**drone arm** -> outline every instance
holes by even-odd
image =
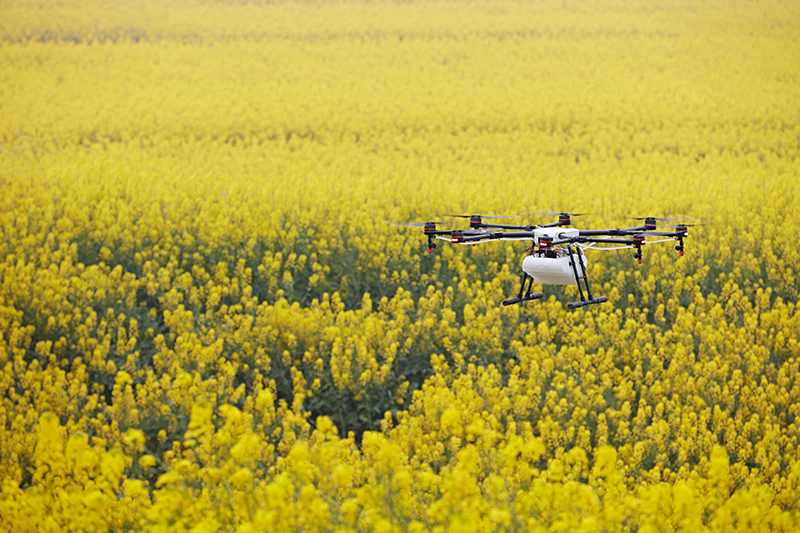
[[[505,232],[499,233],[499,237],[495,237],[497,238],[520,239],[532,239],[535,235],[535,231],[529,230],[531,231],[527,231]]]
[[[676,238],[684,237],[688,234],[685,232],[677,232],[679,231],[671,232],[663,232],[650,231],[646,232],[641,232],[647,236],[660,236]]]
[[[552,245],[578,243],[599,243],[618,244],[633,245],[635,241],[627,239],[611,239],[587,237],[582,235],[577,237],[566,237],[553,241]]]
[[[634,241],[629,239],[614,239],[592,238],[587,238],[584,240],[579,241],[582,242],[600,243],[619,244],[623,244],[630,245],[634,244]]]
[[[450,240],[454,243],[461,243],[474,242],[497,239],[502,237],[503,233],[502,232],[494,233],[490,232],[486,232],[478,235],[467,235],[461,236],[453,235]]]
[[[485,232],[477,230],[434,230],[432,231],[425,231],[424,234],[428,236],[432,236],[438,238],[445,237],[449,237],[455,235],[462,235],[466,236],[481,235],[485,233]]]
[[[601,236],[624,236],[632,234],[639,233],[646,230],[644,227],[639,227],[635,228],[614,229],[600,230],[580,230],[580,236],[592,237]]]
[[[516,232],[487,232],[476,235],[466,235],[462,237],[453,236],[451,241],[457,243],[464,243],[488,240],[494,240],[507,239],[511,240],[516,239],[526,239],[533,238],[535,232],[531,231],[520,231]]]

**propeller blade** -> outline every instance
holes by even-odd
[[[679,214],[674,216],[654,217],[637,217],[629,216],[629,218],[636,220],[646,220],[649,218],[659,221],[664,222],[676,222],[680,223],[685,221],[686,222],[692,222],[696,220],[691,217],[684,215]]]
[[[714,225],[714,223],[686,223],[688,224],[668,225],[658,225],[659,228],[669,228],[688,227],[705,226]]]
[[[453,217],[458,218],[468,218],[468,219],[477,217],[483,219],[498,219],[519,218],[519,215],[501,215],[495,216],[473,215],[449,214],[438,214],[437,212],[437,216]]]
[[[568,214],[570,217],[579,216],[598,215],[598,213],[581,213],[563,212],[559,212],[544,210],[539,210],[537,211],[531,211],[522,213],[522,215],[530,214],[542,216],[558,216],[564,214]]]
[[[428,222],[420,222],[422,223],[414,222],[409,222],[405,223],[401,222],[397,222],[385,221],[387,224],[395,226],[404,227],[423,227],[427,224],[441,224],[446,223],[442,221]]]

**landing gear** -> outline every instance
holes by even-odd
[[[577,309],[588,305],[602,303],[609,300],[606,296],[593,297],[591,291],[586,273],[585,264],[583,260],[583,255],[578,247],[573,251],[572,246],[567,246],[568,253],[570,258],[570,264],[573,270],[580,295],[581,301],[573,302],[567,304],[567,308],[571,310]],[[588,299],[584,297],[584,292],[581,281],[585,287]],[[577,266],[580,265],[580,274]]]
[[[502,301],[502,305],[506,306],[523,302],[542,298],[544,296],[542,292],[530,293],[534,279],[526,273],[523,272],[520,289],[517,296]],[[527,291],[524,289],[527,281]]]
[[[586,272],[586,262],[579,246],[569,245],[565,247],[556,249],[550,247],[551,239],[540,238],[539,249],[532,252],[523,262],[523,271],[519,293],[514,297],[503,300],[502,305],[507,306],[531,300],[543,298],[543,293],[531,293],[535,275],[537,281],[544,284],[567,285],[577,285],[581,300],[567,304],[568,309],[572,310],[593,304],[597,304],[609,301],[606,296],[593,297]],[[567,244],[561,241],[557,244]]]

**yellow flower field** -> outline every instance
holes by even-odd
[[[800,3],[707,0],[409,1],[240,1],[184,0],[127,2],[22,0],[0,4],[0,531],[43,531],[796,531],[800,526],[800,315],[797,310],[800,215]],[[444,213],[514,214],[541,209],[595,213],[575,220],[581,229],[634,226],[630,217],[688,215],[707,225],[691,228],[683,258],[669,244],[646,246],[641,266],[626,251],[588,253],[590,282],[609,302],[570,312],[575,287],[538,286],[546,298],[507,308],[499,303],[516,292],[526,243],[505,241],[473,247],[441,244],[430,255],[421,231],[384,224],[437,219]],[[546,223],[552,219],[527,215],[519,223]]]

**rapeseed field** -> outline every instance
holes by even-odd
[[[800,225],[800,3],[705,0],[379,1],[17,0],[0,5],[0,531],[82,531],[796,531],[800,526],[798,237]],[[668,244],[646,245],[641,266],[628,250],[588,253],[591,286],[609,302],[570,312],[575,287],[537,286],[546,298],[507,308],[498,304],[517,292],[524,242],[496,242],[474,247],[442,244],[430,255],[422,232],[384,223],[441,219],[440,213],[503,215],[537,210],[588,212],[574,222],[583,229],[636,226],[630,217],[686,215],[706,225],[691,228],[683,258]],[[546,223],[551,218],[525,214],[520,223]]]

